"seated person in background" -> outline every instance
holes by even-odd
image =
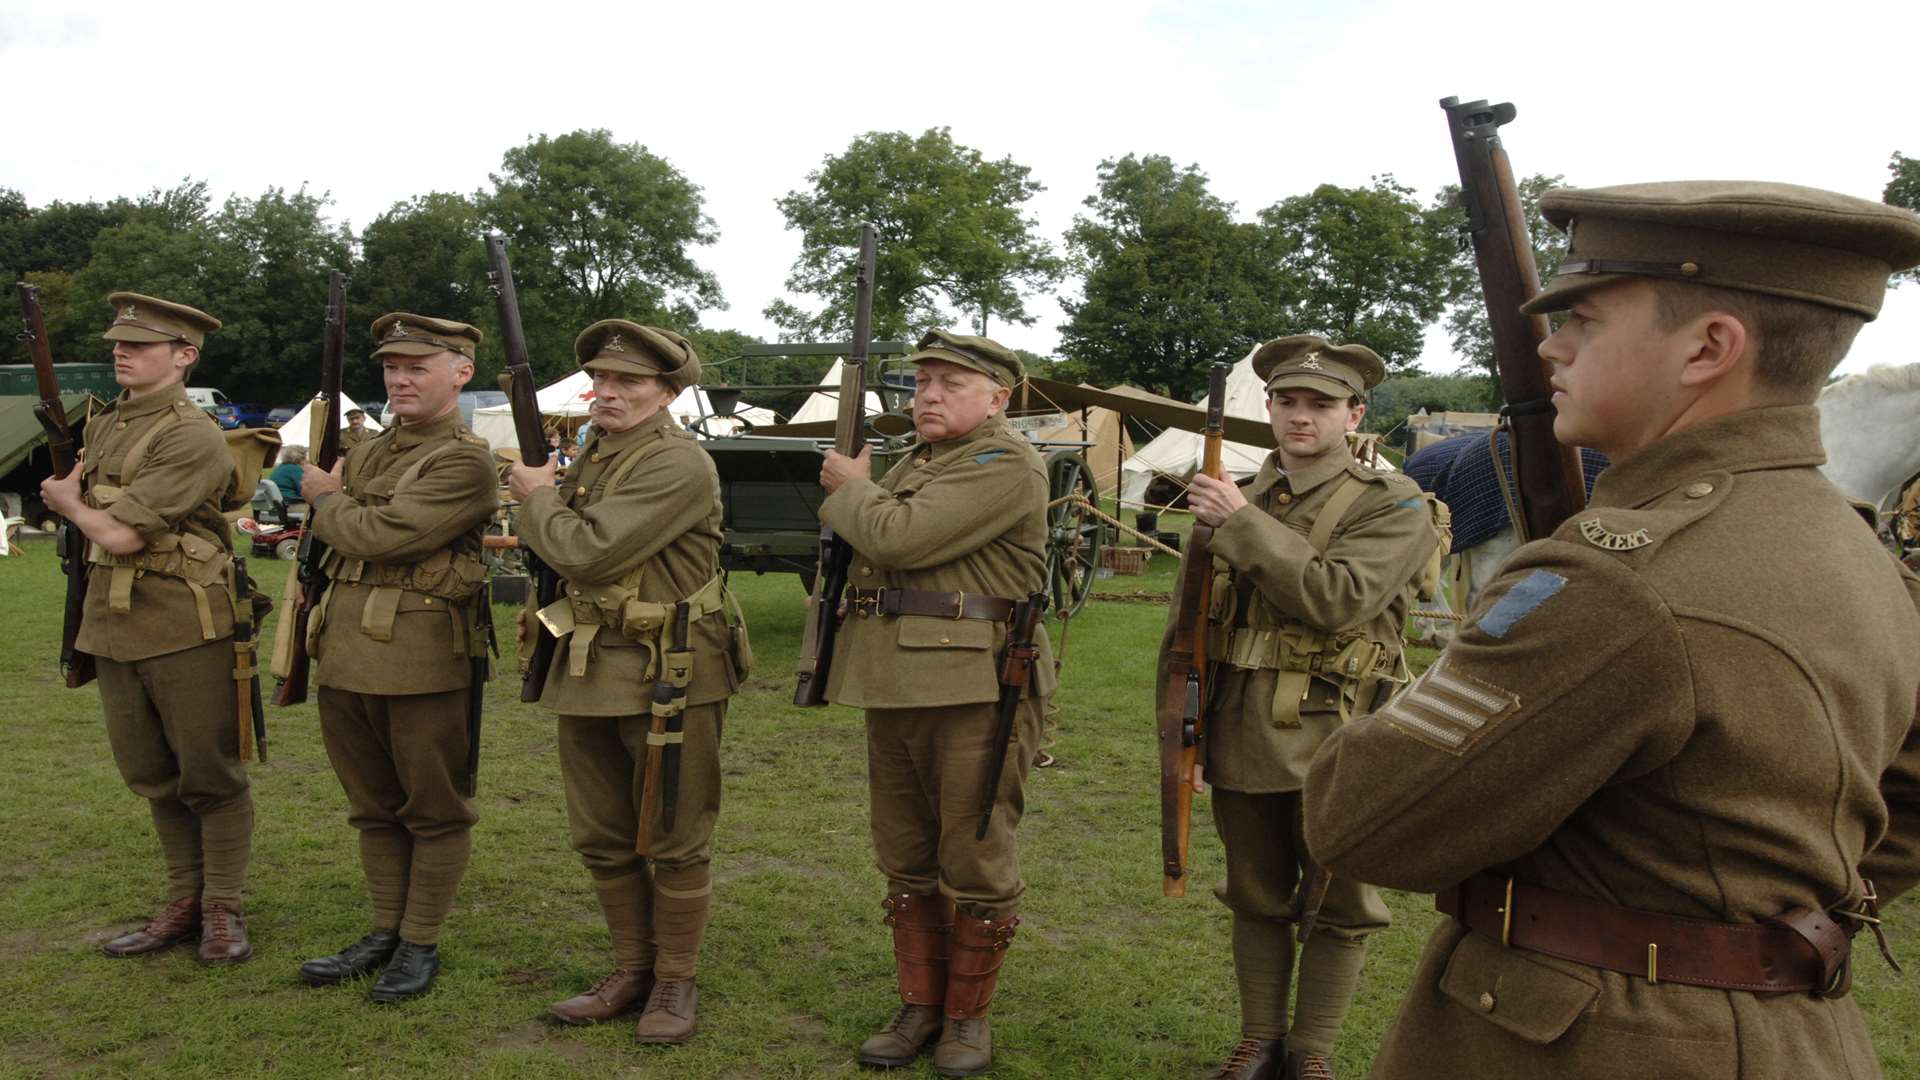
[[[302,467],[308,460],[307,448],[299,445],[289,445],[282,448],[279,462],[270,473],[268,479],[278,490],[280,498],[273,505],[274,514],[283,522],[287,520],[286,503],[299,500]]]

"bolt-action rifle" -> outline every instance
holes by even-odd
[[[846,587],[852,555],[852,547],[823,522],[820,530],[818,566],[802,643],[794,705],[807,707],[823,705],[838,624],[838,609]],[[865,373],[869,355],[877,232],[871,224],[863,224],[856,282],[853,339],[842,370],[835,434],[835,449],[844,456],[857,456],[865,442]]]
[[[276,706],[296,705],[306,701],[311,664],[306,642],[312,609],[329,583],[324,566],[328,548],[314,533],[315,507],[309,506],[293,573],[298,584],[297,597],[282,616],[276,652],[285,654],[284,676],[277,686],[271,702]],[[342,390],[345,338],[345,293],[348,277],[341,271],[330,271],[319,388],[310,405],[309,445],[312,449],[312,464],[323,471],[331,471],[341,455]]]
[[[1213,573],[1211,543],[1213,529],[1196,521],[1192,528],[1174,602],[1175,617],[1164,663],[1165,681],[1157,712],[1160,773],[1163,894],[1172,897],[1185,896],[1193,793],[1201,786],[1200,758],[1206,727],[1206,708],[1213,686],[1207,651]],[[1221,453],[1228,364],[1216,364],[1211,367],[1201,472],[1215,479],[1222,479]]]
[[[1553,434],[1554,417],[1546,364],[1537,351],[1550,332],[1545,315],[1522,315],[1519,307],[1540,291],[1538,271],[1512,169],[1498,131],[1517,116],[1512,103],[1490,105],[1484,100],[1462,104],[1452,96],[1439,102],[1447,115],[1460,177],[1462,198],[1488,315],[1503,397],[1502,424],[1509,430],[1516,500],[1520,519],[1513,523],[1523,540],[1545,538],[1586,503],[1584,478],[1578,448],[1560,445]]]
[[[24,323],[18,338],[28,344],[39,400],[32,410],[46,433],[53,475],[57,479],[66,478],[77,464],[76,446],[72,428],[65,414],[39,300],[39,288],[23,281],[16,284]],[[88,540],[80,530],[63,519],[57,533],[59,557],[66,580],[59,664],[65,686],[73,689],[84,685],[95,678],[94,657],[77,649],[76,642],[83,615],[88,573]]]
[[[549,457],[545,426],[537,402],[537,391],[504,238],[497,233],[485,236],[490,290],[495,294],[506,364],[499,381],[507,393],[522,463],[533,468],[544,467]],[[521,656],[522,702],[539,701],[558,639],[539,618],[526,619],[530,645]],[[559,597],[560,576],[527,545],[520,545],[532,586],[534,613],[543,610]]]

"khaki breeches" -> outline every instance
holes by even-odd
[[[597,878],[639,868],[646,858],[636,853],[644,787],[650,716],[588,717],[562,715],[558,719],[559,758],[565,789],[571,845]],[[681,869],[709,863],[712,835],[721,803],[720,743],[728,703],[724,700],[685,708],[675,826],[670,834],[654,828],[650,858],[662,866]]]
[[[1296,792],[1250,795],[1214,787],[1211,799],[1215,824],[1225,850],[1227,877],[1214,892],[1238,916],[1293,922],[1295,915],[1294,892],[1302,874],[1304,842],[1300,793]],[[1391,914],[1373,886],[1336,875],[1331,879],[1316,925],[1316,932],[1355,942],[1390,926]]]
[[[1044,699],[1029,697],[1021,703],[998,784],[998,796],[985,840],[975,840],[997,727],[995,706],[988,704],[907,709],[870,709],[866,711],[869,756],[870,824],[879,869],[887,878],[889,892],[943,893],[976,916],[998,920],[1014,915],[1024,888],[1018,861],[1015,831],[1024,811],[1024,783],[1039,739],[1045,707]]]
[[[246,770],[239,760],[236,685],[232,677],[234,653],[230,638],[128,663],[98,657],[96,663],[106,730],[116,764],[129,789],[152,801],[177,801],[198,815],[210,814],[247,795],[249,784]]]
[[[359,829],[405,828],[416,839],[432,839],[469,829],[479,820],[475,808],[462,791],[469,745],[466,712],[468,689],[409,695],[371,695],[322,686],[317,693],[324,746],[349,803],[349,823]]]

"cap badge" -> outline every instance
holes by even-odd
[[[1300,361],[1299,365],[1301,368],[1318,371],[1324,370],[1324,366],[1320,359],[1320,353],[1316,351],[1307,354],[1305,358]]]
[[[615,352],[622,352],[626,351],[620,334],[616,332],[610,336],[602,346],[602,351]]]
[[[136,316],[136,305],[129,303],[122,310],[119,315],[119,320],[133,320]]]
[[[408,336],[408,327],[402,322],[397,321],[389,331],[389,337],[404,337]]]
[[[1616,532],[1607,528],[1595,518],[1580,522],[1580,531],[1588,541],[1598,547],[1613,551],[1627,551],[1646,546],[1652,542],[1648,529],[1642,528],[1629,533]]]

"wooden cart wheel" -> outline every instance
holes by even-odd
[[[1093,590],[1102,535],[1101,522],[1082,503],[1058,501],[1073,494],[1095,504],[1098,496],[1091,470],[1080,452],[1058,449],[1045,456],[1049,481],[1048,542],[1048,586],[1053,616],[1068,618],[1080,610]]]

